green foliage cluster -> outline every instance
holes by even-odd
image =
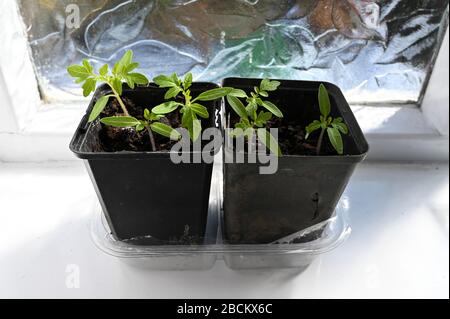
[[[135,71],[139,67],[139,63],[133,61],[133,53],[130,49],[113,67],[111,71],[106,63],[96,73],[91,63],[87,60],[83,60],[82,64],[68,67],[68,73],[75,78],[75,82],[82,85],[84,97],[89,96],[96,88],[99,83],[107,84],[111,89],[112,94],[100,97],[96,102],[89,117],[89,123],[97,120],[112,98],[117,100],[124,115],[101,118],[100,121],[105,125],[123,128],[133,128],[138,131],[148,130],[153,150],[157,150],[153,133],[175,140],[181,139],[181,134],[174,128],[166,124],[165,117],[175,112],[179,113],[182,127],[188,130],[192,141],[198,140],[202,131],[201,119],[208,119],[210,115],[207,108],[201,103],[212,101],[226,97],[227,101],[239,118],[231,134],[234,137],[243,137],[252,142],[255,137],[275,155],[281,156],[282,152],[277,141],[267,128],[269,123],[274,117],[283,118],[283,113],[275,104],[268,100],[270,93],[276,91],[282,83],[265,79],[248,95],[245,91],[229,87],[217,88],[203,92],[196,97],[192,96],[193,74],[189,73],[182,79],[175,74],[157,76],[153,80],[160,88],[167,89],[165,96],[165,102],[151,109],[145,109],[141,120],[131,116],[122,98],[124,82],[133,89],[138,85],[146,85],[150,82],[146,76]],[[320,155],[324,137],[326,132],[337,153],[342,155],[344,151],[342,134],[348,134],[348,128],[344,123],[342,118],[331,118],[331,105],[329,95],[323,83],[320,87],[318,97],[321,115],[319,119],[307,126],[307,139],[317,130],[321,131],[317,148],[317,155]]]

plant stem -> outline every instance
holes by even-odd
[[[150,127],[148,126],[146,126],[147,131],[148,131],[153,152],[156,152],[156,144],[154,136],[152,131]]]
[[[118,93],[113,87],[111,84],[110,86],[112,90],[114,95],[118,101],[120,106],[121,106],[123,112],[125,116],[130,116],[130,115],[123,101]]]
[[[317,156],[320,156],[321,151],[323,142],[324,136],[326,130],[324,129],[322,129],[318,142],[317,149]]]

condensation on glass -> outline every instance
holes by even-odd
[[[106,63],[112,63],[128,49],[133,49],[141,65],[141,71],[151,76],[161,73],[176,72],[182,74],[192,70],[198,80],[219,82],[223,78],[233,76],[330,81],[340,86],[351,103],[417,103],[420,99],[427,82],[448,23],[448,0],[231,0],[134,0],[127,1],[103,0],[18,0],[21,13],[24,19],[42,93],[49,99],[61,99],[76,98],[80,91],[66,74],[66,67],[87,57],[97,66]],[[73,4],[77,5],[80,13],[80,28],[72,28],[73,19],[68,19],[68,14],[73,13]]]

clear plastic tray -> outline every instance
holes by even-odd
[[[289,268],[306,268],[317,256],[333,250],[346,240],[351,232],[346,210],[339,204],[334,216],[329,220],[288,237],[279,240],[275,243],[264,245],[227,245],[222,242],[221,227],[223,212],[221,205],[222,201],[221,177],[221,165],[216,165],[214,169],[207,232],[203,245],[189,246],[144,246],[134,245],[132,241],[124,242],[115,240],[110,231],[99,204],[94,205],[94,212],[90,227],[92,239],[97,247],[104,252],[136,267],[158,270],[207,270],[212,268],[218,260],[224,260],[227,266],[234,269]]]

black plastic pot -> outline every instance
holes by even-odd
[[[328,219],[332,216],[341,197],[357,164],[365,158],[369,148],[364,136],[348,104],[339,88],[331,84],[324,83],[328,90],[332,101],[332,117],[341,116],[349,128],[351,134],[344,136],[345,156],[311,156],[291,155],[279,157],[279,169],[275,175],[259,175],[259,164],[224,164],[224,239],[231,244],[268,244],[294,234]],[[303,128],[320,116],[317,99],[320,82],[287,81],[280,79],[281,85],[278,91],[271,92],[270,100],[280,107],[286,118],[296,118]],[[261,80],[232,78],[224,80],[223,85],[242,89],[248,92],[252,91],[255,86],[259,86]],[[226,103],[225,114],[226,118],[235,116],[230,106]],[[233,150],[225,147],[225,158],[233,155]],[[332,145],[327,141],[324,146],[325,151],[330,151]]]
[[[135,152],[105,152],[99,149],[99,133],[102,127],[99,121],[88,124],[88,117],[96,100],[110,91],[104,86],[98,89],[70,144],[70,148],[75,155],[84,160],[93,183],[107,220],[115,238],[119,240],[135,239],[132,243],[141,244],[196,243],[201,241],[205,234],[213,164],[172,164],[169,153]],[[155,106],[163,102],[166,91],[151,85],[147,87],[139,87],[133,90],[125,87],[123,96],[140,105]],[[203,123],[203,127],[216,127],[215,114],[221,102],[202,103],[209,109],[211,117]],[[191,87],[194,96],[206,90],[216,88],[216,84],[204,83],[196,83]]]

